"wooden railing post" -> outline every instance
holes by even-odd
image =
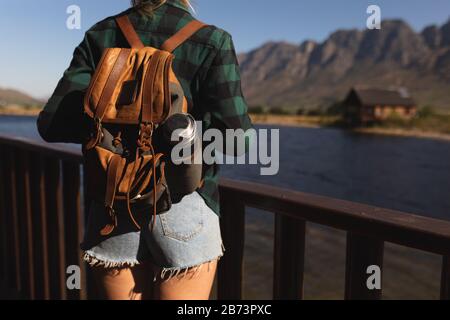
[[[31,173],[31,205],[33,217],[34,253],[34,268],[36,276],[36,299],[50,299],[50,280],[49,263],[47,215],[45,188],[45,177],[43,156],[37,154],[32,154]]]
[[[292,218],[280,215],[276,215],[275,220],[275,234],[274,257],[274,288],[273,293],[274,299],[292,300],[303,299],[304,262],[305,252],[305,237],[306,225],[305,221]]]
[[[64,219],[63,211],[61,174],[60,161],[48,157],[45,161],[46,192],[48,227],[48,233],[50,268],[50,276],[51,299],[58,300],[65,300],[67,297],[66,282],[65,244]]]
[[[19,150],[15,153],[16,157],[16,163],[18,164],[17,177],[17,201],[20,241],[20,253],[22,262],[20,267],[21,277],[23,280],[23,285],[22,292],[30,299],[35,299],[35,277],[34,270],[33,235],[32,224],[31,201],[30,178],[30,164],[29,153],[23,150]]]
[[[443,256],[442,265],[441,286],[441,300],[450,300],[450,256]]]
[[[81,208],[80,177],[80,165],[77,163],[64,161],[62,165],[63,177],[64,220],[66,247],[66,267],[74,265],[80,268],[81,282],[81,286],[80,290],[75,289],[71,290],[68,290],[68,299],[74,300],[85,299],[87,295],[86,293],[85,264],[82,258],[79,245],[82,240],[83,221],[84,220]]]
[[[369,266],[375,266],[380,267],[380,273],[383,267],[384,243],[385,242],[365,236],[348,232],[347,237],[346,270],[345,300],[380,300],[382,296],[382,289],[369,289],[367,281],[371,274],[367,273]],[[382,277],[382,273],[378,276]]]
[[[82,299],[93,300],[98,300],[100,296],[97,289],[94,277],[93,270],[88,264],[89,263],[84,262],[85,277],[86,281],[85,286],[85,291],[86,297],[82,297]],[[83,194],[83,211],[84,223],[83,228],[86,227],[86,222],[88,221],[92,199],[89,196],[88,191],[87,193],[88,188],[88,184],[87,173],[84,166],[82,166],[82,173],[81,178],[82,176]]]
[[[8,226],[7,230],[7,254],[9,258],[8,261],[8,278],[7,287],[13,289],[16,293],[20,293],[22,290],[22,281],[20,272],[19,272],[21,264],[20,247],[20,242],[18,221],[17,198],[17,190],[16,159],[14,155],[15,149],[6,146],[3,150],[4,171],[5,199],[4,208],[5,206],[5,222]]]
[[[5,161],[4,157],[5,153],[4,148],[1,144],[0,147],[0,166],[0,282],[0,298],[6,298],[6,290],[8,290],[7,281],[9,272],[8,267],[8,244],[7,231],[8,227],[7,222],[7,214],[5,204],[6,197],[5,196],[5,186],[6,180],[4,174],[4,169]]]
[[[242,284],[243,262],[245,235],[245,204],[239,199],[238,195],[227,192],[221,192],[221,231],[226,251],[224,256],[220,261],[218,269],[218,300],[238,300],[242,299]]]

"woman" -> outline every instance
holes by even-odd
[[[99,219],[102,205],[92,202],[82,248],[85,253],[84,258],[92,266],[100,295],[107,299],[208,299],[214,281],[218,260],[223,256],[224,249],[220,232],[219,219],[218,178],[216,166],[204,166],[204,183],[196,192],[185,197],[167,212],[157,216],[155,228],[151,231],[144,227],[141,231],[136,230],[126,214],[119,214],[118,230],[108,236],[100,236],[96,231],[102,223]],[[189,106],[189,111],[197,120],[202,121],[204,129],[215,128],[224,131],[228,129],[250,129],[251,125],[247,112],[247,107],[242,94],[237,60],[231,36],[226,32],[213,26],[206,26],[175,50],[174,70],[184,90]],[[38,128],[42,137],[49,142],[86,143],[89,123],[83,113],[82,99],[104,49],[111,47],[126,47],[127,43],[115,22],[114,16],[97,23],[87,32],[83,41],[76,49],[71,64],[38,119]],[[159,48],[161,44],[194,19],[189,10],[191,6],[188,0],[134,0],[130,9],[123,13],[127,15],[145,45]]]

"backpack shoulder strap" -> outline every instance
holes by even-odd
[[[131,47],[132,48],[141,49],[145,47],[135,30],[132,24],[127,15],[123,15],[121,16],[120,16],[115,19],[117,24]]]
[[[194,20],[186,25],[170,38],[165,41],[161,47],[161,50],[172,52],[187,40],[198,31],[202,28],[207,26],[207,25],[197,20]]]

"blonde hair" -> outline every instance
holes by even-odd
[[[137,9],[140,13],[148,15],[150,15],[158,8],[163,5],[166,1],[167,0],[131,0],[131,3],[133,7]],[[192,9],[192,6],[190,0],[181,0],[179,1],[187,7]]]

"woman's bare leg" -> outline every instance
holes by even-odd
[[[217,261],[207,263],[201,266],[199,270],[189,270],[185,276],[183,272],[167,281],[161,280],[157,281],[155,289],[156,299],[161,300],[208,300],[210,296],[217,268]],[[156,275],[160,273],[160,270],[155,270]]]
[[[153,272],[152,267],[148,264],[142,264],[131,268],[115,269],[107,269],[100,267],[93,268],[94,277],[98,288],[99,298],[109,300],[147,300],[152,299],[154,295],[153,290]]]

